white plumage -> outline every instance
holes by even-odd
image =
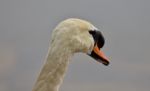
[[[98,29],[95,27],[90,23],[84,20],[76,19],[71,18],[73,19],[68,19],[64,21],[63,21],[53,30],[52,35],[50,46],[45,64],[44,65],[38,78],[32,91],[58,91],[59,87],[63,80],[68,63],[69,65],[69,60],[72,56],[75,53],[79,52],[88,53],[88,52],[93,50],[94,44],[94,40],[92,36],[89,32],[89,31],[93,31]]]

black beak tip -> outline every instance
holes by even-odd
[[[103,62],[104,65],[107,66],[109,65],[109,62]]]

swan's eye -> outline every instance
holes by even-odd
[[[95,42],[96,44],[97,42],[98,47],[101,48],[104,46],[105,41],[103,36],[101,32],[99,31],[95,31],[97,30],[93,31],[89,31],[89,33],[92,35]]]
[[[91,30],[89,32],[92,36],[96,34],[96,31],[94,30],[95,31]]]

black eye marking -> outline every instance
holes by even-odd
[[[92,35],[96,34],[96,31],[94,30],[95,31],[91,30],[88,32]]]
[[[89,32],[93,37],[96,44],[98,40],[98,37],[96,33],[96,30],[90,30]]]
[[[93,30],[95,31],[90,31],[88,32],[92,35],[96,45],[97,42],[98,47],[101,48],[104,46],[105,40],[101,32],[99,31]]]

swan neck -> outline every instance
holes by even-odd
[[[73,54],[66,49],[64,48],[56,48],[56,46],[54,47],[50,47],[47,57],[46,61],[43,68],[42,69],[40,74],[38,78],[34,88],[33,87],[33,91],[58,91],[59,87],[61,84],[63,80],[65,73],[67,69],[68,63],[69,65],[69,60],[72,55]]]

